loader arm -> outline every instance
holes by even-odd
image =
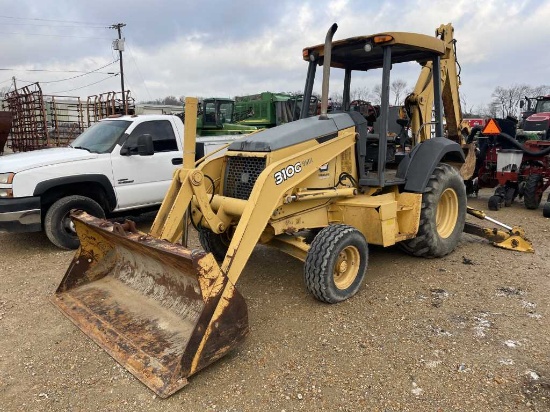
[[[228,278],[231,283],[235,284],[276,207],[282,204],[284,195],[289,194],[299,183],[318,171],[320,167],[354,145],[356,140],[354,127],[339,131],[338,136],[311,149],[304,150],[268,165],[259,176],[241,215],[224,260],[220,269]],[[218,207],[217,213],[212,209],[210,195],[204,188],[204,179],[198,186],[195,181],[201,170],[200,166],[196,170],[182,169],[175,175],[171,186],[150,232],[152,236],[174,242],[181,236],[186,212],[193,197],[200,211],[214,232],[222,232],[218,226],[220,222],[227,227],[222,207]],[[301,172],[279,184],[275,181],[274,174],[279,170],[299,162],[302,166]],[[241,203],[246,201],[233,200],[233,203]],[[216,196],[213,204],[221,197]]]
[[[222,272],[226,273],[231,282],[235,283],[240,275],[252,251],[265,228],[276,207],[282,203],[283,195],[289,192],[300,183],[295,178],[286,180],[277,186],[274,177],[274,173],[284,167],[308,159],[313,160],[307,164],[302,164],[302,171],[299,175],[300,180],[304,180],[311,175],[317,172],[322,165],[328,162],[355,144],[355,131],[353,127],[339,132],[337,137],[322,144],[311,150],[305,150],[268,166],[260,175],[253,189],[243,214],[234,234],[221,268]]]

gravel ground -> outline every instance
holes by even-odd
[[[251,334],[238,349],[190,379],[189,384],[167,400],[159,399],[83,334],[48,301],[69,265],[73,253],[57,250],[43,234],[0,234],[1,253],[0,262],[0,411],[162,411],[167,410],[212,411],[546,411],[550,409],[549,316],[549,220],[542,217],[542,210],[526,210],[520,202],[491,215],[507,223],[522,225],[535,246],[536,254],[523,254],[498,249],[465,233],[457,250],[443,259],[431,260],[409,257],[395,248],[371,248],[367,280],[356,297],[337,305],[321,304],[308,295],[302,283],[302,263],[274,249],[257,246],[237,285],[248,302]],[[469,200],[471,206],[484,208],[491,191],[482,191],[479,198]]]

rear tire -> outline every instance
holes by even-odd
[[[199,236],[199,240],[201,244],[205,251],[213,254],[215,259],[219,262],[223,261],[226,255],[231,241],[231,237],[229,234],[229,230],[221,234],[217,234],[206,228],[200,228],[198,231]]]
[[[364,278],[368,263],[368,245],[362,233],[349,225],[337,224],[325,227],[315,237],[307,254],[304,269],[304,279],[307,290],[317,299],[327,303],[336,303],[348,299],[357,292]]]
[[[527,177],[525,184],[524,193],[524,204],[527,209],[537,209],[541,202],[542,196],[542,192],[539,191],[539,189],[542,184],[542,179],[541,175],[536,174],[532,174]]]
[[[467,196],[464,183],[458,171],[454,167],[440,162],[434,170],[430,178],[425,191],[422,196],[422,207],[418,231],[415,238],[404,241],[399,244],[403,250],[412,255],[429,258],[442,257],[453,251],[459,242],[465,224]]]
[[[101,218],[105,218],[105,213],[103,209],[97,202],[90,198],[84,196],[72,195],[60,199],[51,205],[45,216],[44,223],[44,231],[51,242],[55,245],[60,248],[69,250],[78,248],[80,243],[72,222],[69,215],[71,210],[76,209],[82,210],[95,217]]]
[[[547,218],[550,218],[550,202],[546,202],[544,205],[543,210],[543,216]]]

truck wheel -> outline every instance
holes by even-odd
[[[231,235],[232,231],[229,229],[225,232],[221,234],[217,234],[206,228],[200,228],[198,232],[199,236],[199,240],[201,244],[205,251],[213,254],[215,259],[219,262],[223,261],[227,253],[231,240]]]
[[[550,201],[547,201],[544,206],[543,209],[543,216],[547,218],[550,218]]]
[[[76,195],[72,195],[60,199],[51,205],[46,214],[44,222],[44,229],[47,236],[51,242],[60,248],[65,249],[76,249],[79,245],[79,240],[69,215],[72,209],[80,209],[96,217],[105,218],[105,213],[101,206],[95,201],[87,197]]]
[[[325,227],[315,237],[307,254],[304,269],[304,277],[306,288],[316,299],[328,303],[336,303],[347,299],[357,292],[365,275],[368,262],[368,245],[362,233],[349,225],[336,224]]]
[[[542,192],[543,191],[539,190],[542,184],[542,179],[541,175],[536,174],[532,174],[527,177],[525,184],[524,193],[524,204],[527,209],[536,209],[539,207],[542,197]]]
[[[466,192],[464,183],[458,171],[453,167],[441,162],[432,173],[425,191],[422,196],[422,207],[418,231],[415,238],[404,241],[399,244],[403,250],[412,255],[429,258],[442,257],[453,251],[457,245],[464,227],[466,215]]]

